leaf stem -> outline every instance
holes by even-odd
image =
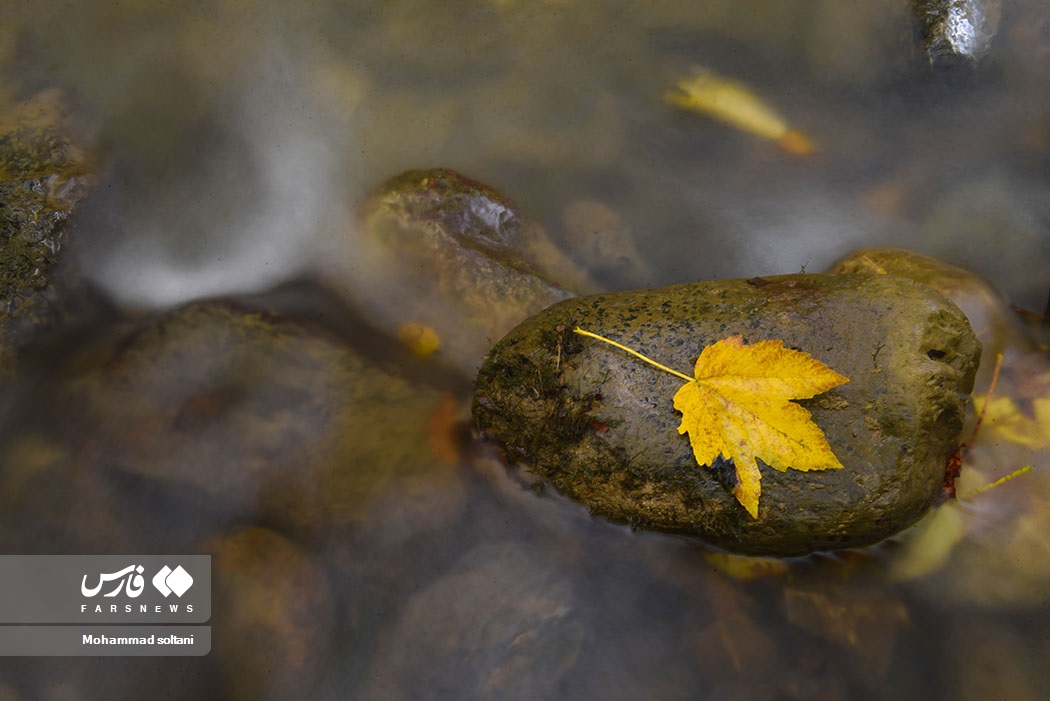
[[[1003,477],[959,497],[959,500],[965,500],[998,486],[1012,479],[1028,473],[1032,470],[1032,466],[1029,464]]]
[[[635,356],[647,363],[659,369],[690,382],[696,379],[667,367],[649,358],[644,355],[621,344],[597,334],[575,327],[572,332],[581,335],[591,337],[604,342],[622,350]]]

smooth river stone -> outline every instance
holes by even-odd
[[[923,284],[892,276],[848,275],[792,275],[746,280],[721,280],[565,300],[520,324],[492,349],[477,378],[473,413],[481,431],[504,446],[509,461],[519,463],[596,514],[637,527],[689,534],[733,552],[785,556],[873,544],[915,522],[936,502],[943,485],[947,458],[956,450],[981,348],[964,314],[949,299]],[[809,410],[845,468],[811,472],[774,470],[761,463],[762,487],[758,519],[753,519],[709,469],[698,467],[686,436],[677,432],[681,417],[671,402],[682,381],[602,342],[572,334],[576,326],[618,341],[666,365],[689,375],[702,348],[737,333],[748,343],[772,339],[808,353],[852,381],[801,403]]]
[[[434,358],[458,370],[467,378],[473,377],[490,346],[522,320],[556,302],[594,288],[553,245],[539,227],[523,218],[514,205],[497,191],[445,168],[406,172],[387,181],[361,205],[359,221],[344,240],[320,262],[323,279],[382,333],[393,337],[408,324],[430,327],[441,342]]]

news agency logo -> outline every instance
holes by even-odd
[[[88,587],[88,575],[84,575],[82,579],[81,592],[83,596],[90,598],[99,594],[107,583],[118,582],[114,588],[102,596],[107,597],[115,597],[123,590],[129,598],[136,598],[141,595],[145,587],[143,575],[144,567],[134,564],[112,573],[99,573],[97,586]],[[166,598],[174,593],[179,598],[194,585],[192,576],[180,565],[173,570],[165,564],[152,579],[153,586]]]
[[[212,572],[210,555],[124,553],[117,555],[0,555],[0,629],[5,626],[132,625],[148,624],[183,626],[206,623],[211,617]],[[0,658],[13,648],[21,655],[23,648],[4,646],[4,638],[0,635]],[[60,635],[57,628],[44,633],[52,639]],[[14,635],[36,635],[27,628]],[[97,636],[99,627],[83,630]]]
[[[166,598],[172,593],[181,598],[184,593],[189,590],[193,583],[193,579],[187,571],[180,565],[173,571],[166,564],[154,577],[152,581],[155,588]]]

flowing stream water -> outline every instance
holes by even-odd
[[[100,175],[69,237],[82,269],[113,317],[135,318],[204,297],[254,294],[325,270],[333,251],[354,261],[354,205],[389,177],[410,168],[449,167],[500,190],[607,289],[658,286],[700,279],[817,272],[859,246],[908,247],[987,277],[1017,306],[1042,313],[1050,280],[1050,9],[1043,0],[1004,0],[987,54],[960,65],[930,65],[906,0],[669,0],[309,1],[219,0],[178,3],[36,0],[0,10],[0,97],[11,105],[47,89],[62,91],[68,128]],[[904,567],[908,536],[870,549],[739,568],[686,538],[640,532],[598,520],[557,495],[526,489],[490,456],[457,467],[427,463],[333,532],[283,531],[270,520],[224,515],[221,499],[201,505],[150,473],[98,477],[74,470],[56,494],[89,500],[90,508],[55,508],[51,497],[4,496],[8,509],[32,510],[32,518],[3,517],[4,547],[21,552],[190,547],[238,528],[272,527],[287,538],[244,545],[276,563],[237,574],[261,608],[281,612],[220,626],[210,656],[202,659],[7,659],[0,662],[0,698],[92,699],[164,694],[219,698],[1028,699],[1049,698],[1050,480],[1045,446],[1000,445],[994,438],[976,444],[967,459],[974,487],[1030,462],[1034,471],[958,506],[965,519],[950,552]],[[664,96],[699,65],[746,85],[816,144],[809,156],[668,102]],[[79,430],[63,410],[69,366],[59,378],[43,362],[2,406],[0,437],[43,465],[45,449],[28,440],[57,416],[69,435]],[[398,410],[363,396],[377,440],[399,451]],[[49,353],[64,358],[126,331],[110,319]],[[372,358],[386,352],[368,328],[351,324],[337,333]],[[460,380],[421,389],[465,403],[470,389]],[[287,583],[263,595],[252,590],[252,576]],[[96,467],[118,458],[102,454],[76,460]],[[390,303],[414,301],[410,285]],[[596,227],[617,232],[611,242],[593,234]],[[103,534],[77,538],[80,527]]]

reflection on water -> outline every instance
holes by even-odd
[[[98,167],[99,181],[70,239],[82,271],[116,303],[38,346],[0,396],[0,542],[6,552],[211,552],[216,570],[215,650],[206,660],[9,660],[0,666],[0,697],[95,699],[157,693],[244,698],[1045,698],[1050,560],[1047,443],[1009,441],[1008,415],[985,426],[965,460],[962,494],[1030,462],[1033,472],[959,504],[953,547],[915,552],[920,532],[865,551],[815,557],[770,567],[728,565],[688,539],[643,533],[592,519],[580,507],[521,483],[486,449],[461,440],[470,377],[399,351],[355,301],[309,290],[168,311],[175,304],[213,295],[254,293],[291,279],[367,265],[353,205],[390,176],[408,168],[452,167],[501,190],[604,287],[669,284],[693,279],[817,271],[857,246],[906,246],[982,273],[1020,306],[1042,310],[1047,286],[1050,17],[1039,0],[1008,2],[989,53],[976,68],[933,69],[917,47],[905,0],[600,3],[588,0],[468,2],[154,3],[22,3],[0,30],[0,111],[43,90],[62,89],[70,116],[66,127]],[[796,157],[759,138],[667,104],[662,96],[696,64],[742,80],[816,141],[816,153]],[[1047,373],[1044,358],[1008,363],[999,391],[1032,417]],[[386,307],[419,307],[415,270],[403,271]]]

